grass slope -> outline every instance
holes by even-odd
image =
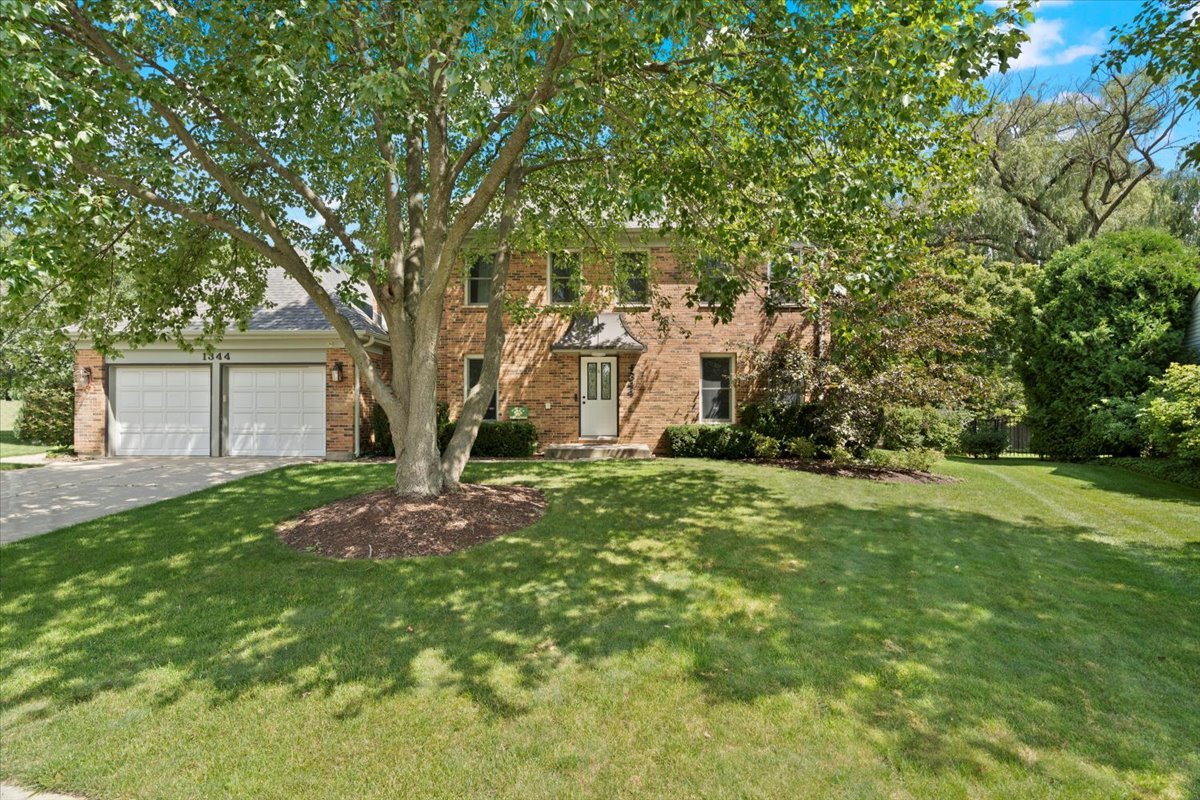
[[[12,456],[35,454],[45,452],[50,448],[43,445],[36,445],[20,442],[13,433],[14,424],[21,405],[20,401],[0,400],[0,458]]]
[[[578,464],[472,464],[468,479],[533,483],[548,493],[550,512],[530,529],[449,558],[391,562],[335,562],[286,550],[273,537],[274,522],[338,497],[387,485],[390,467],[332,464],[287,468],[0,549],[0,706],[6,779],[106,798],[487,797],[1190,798],[1200,789],[1200,492],[1110,468],[1007,460],[987,463],[947,462],[941,469],[964,480],[954,485],[886,485],[746,465],[684,461]]]

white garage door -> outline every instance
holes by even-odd
[[[229,367],[227,372],[228,388],[227,428],[228,432],[228,454],[235,456],[325,456],[325,400],[324,367]]]
[[[114,422],[111,443],[115,455],[168,455],[207,456],[210,452],[210,370],[206,367],[145,367],[119,366],[114,369],[115,381],[113,405]]]

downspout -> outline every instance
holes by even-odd
[[[361,455],[361,406],[360,383],[360,376],[358,367],[355,364],[355,381],[353,399],[355,411],[354,418],[354,458],[358,459]]]

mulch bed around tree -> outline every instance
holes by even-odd
[[[865,465],[838,465],[828,461],[781,458],[779,459],[749,459],[753,463],[824,475],[862,479],[894,483],[925,484],[951,484],[960,482],[956,478],[932,473],[888,468]]]
[[[444,555],[459,551],[531,525],[544,515],[547,500],[539,490],[522,486],[464,484],[459,491],[445,494],[433,499],[401,498],[392,488],[346,498],[307,512],[280,525],[277,532],[282,542],[295,549],[341,559],[402,557]]]

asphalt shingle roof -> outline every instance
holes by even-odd
[[[268,272],[263,306],[255,310],[248,321],[247,331],[333,331],[332,327],[316,304],[299,284],[280,268],[270,268]],[[334,272],[321,275],[322,284],[330,294],[339,312],[349,319],[355,330],[385,336],[386,331],[384,327],[361,309],[343,302],[335,294],[338,283],[345,279],[345,274]]]

